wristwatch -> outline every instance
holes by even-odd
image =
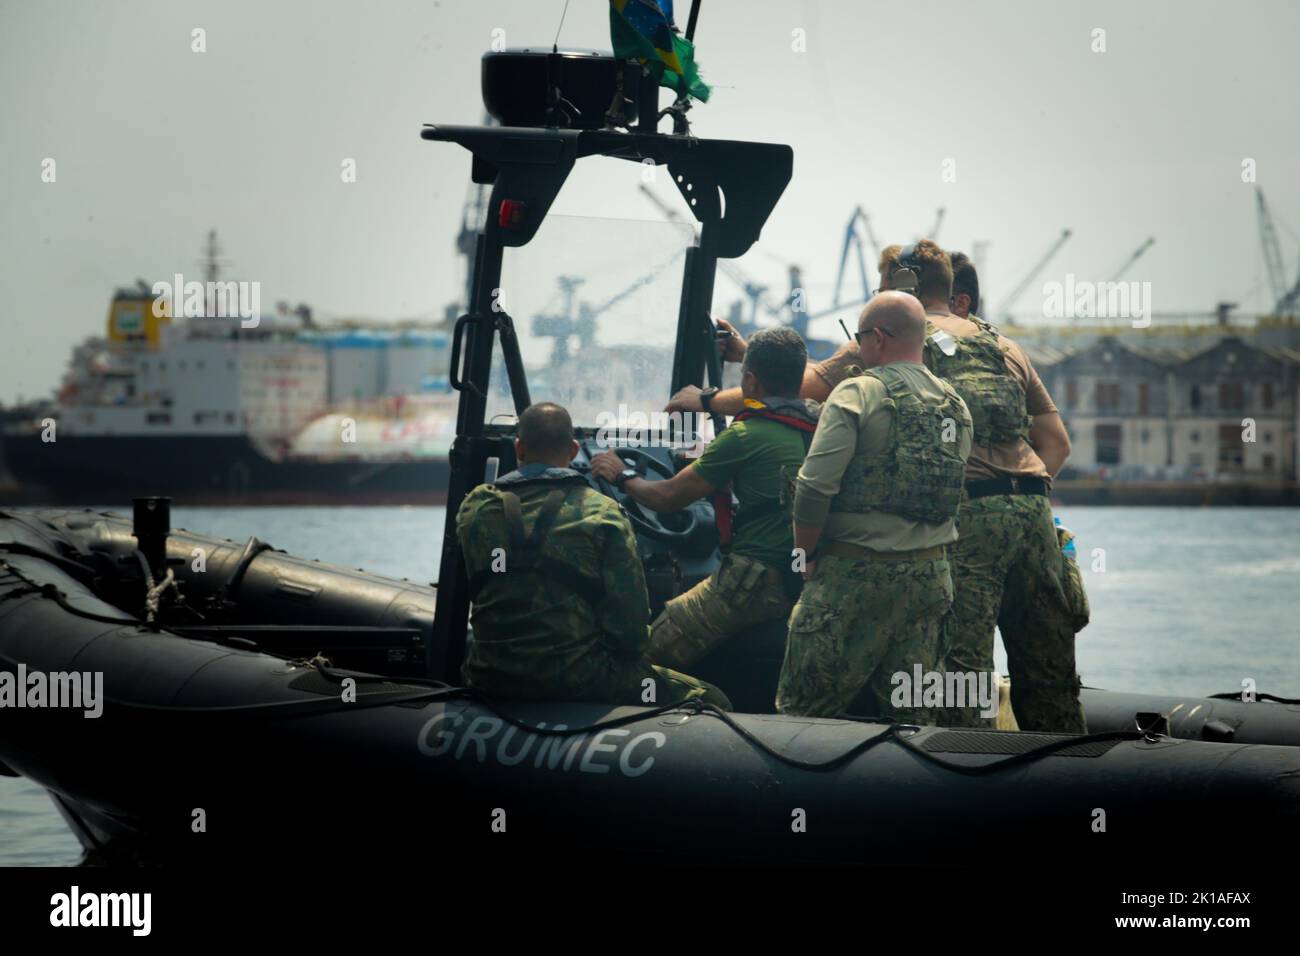
[[[640,477],[640,473],[635,467],[625,467],[615,478],[614,483],[616,487],[622,490],[626,481],[631,478],[636,477]]]
[[[699,395],[699,399],[703,412],[711,415],[711,404],[712,400],[721,389],[715,386],[700,391]]]

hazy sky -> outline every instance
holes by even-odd
[[[880,4],[846,0],[705,0],[697,36],[699,62],[716,95],[691,115],[700,136],[787,142],[795,147],[794,178],[744,269],[782,290],[785,258],[803,264],[813,311],[828,303],[846,220],[856,203],[867,208],[881,242],[913,240],[947,207],[940,240],[949,249],[989,241],[985,285],[995,303],[1066,226],[1075,236],[1042,278],[1105,278],[1150,234],[1158,242],[1128,277],[1152,282],[1155,310],[1207,311],[1224,298],[1252,311],[1266,306],[1252,186],[1242,184],[1242,159],[1250,157],[1278,219],[1286,268],[1295,277],[1300,210],[1300,90],[1295,61],[1300,5],[1295,2],[932,2]],[[217,228],[234,274],[261,282],[264,307],[278,299],[310,302],[322,314],[397,318],[437,314],[458,295],[463,267],[453,248],[470,167],[467,152],[418,139],[422,122],[475,123],[480,119],[479,59],[499,27],[510,46],[551,43],[564,0],[220,1],[0,0],[0,286],[4,299],[0,402],[53,390],[76,340],[101,332],[114,286],[198,271],[205,230]],[[596,195],[571,181],[556,206],[559,212],[652,219],[658,216],[627,175]],[[571,0],[561,46],[609,48],[606,0]],[[341,182],[340,162],[357,162],[357,183]],[[194,28],[206,30],[207,52],[190,51]],[[45,158],[56,160],[57,182],[41,182]],[[1106,52],[1092,52],[1096,28],[1105,29]],[[791,50],[794,30],[804,30],[806,53]],[[956,182],[941,181],[947,159],[955,160]],[[720,276],[717,305],[735,295]],[[1020,305],[1035,306],[1042,296],[1032,288]],[[677,0],[682,24],[690,3]]]

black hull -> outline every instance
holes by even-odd
[[[27,504],[76,505],[102,504],[147,495],[165,495],[187,505],[397,504],[439,504],[445,502],[449,468],[447,459],[419,459],[383,461],[294,459],[276,461],[266,457],[246,436],[226,436],[170,438],[123,436],[67,436],[46,444],[36,435],[10,435],[5,437],[5,464],[20,486],[16,498]]]
[[[895,731],[878,723],[553,702],[493,704],[457,688],[405,677],[426,663],[410,656],[383,681],[305,661],[321,649],[341,666],[381,628],[387,641],[431,642],[434,589],[212,540],[206,571],[189,573],[182,557],[199,536],[177,533],[169,546],[188,606],[205,611],[205,624],[152,630],[132,621],[141,596],[120,518],[90,514],[10,514],[0,522],[0,670],[101,672],[107,704],[95,720],[74,709],[14,709],[0,721],[0,763],[50,789],[81,839],[102,859],[246,862],[279,845],[297,861],[328,862],[353,851],[370,857],[449,858],[452,853],[541,859],[631,857],[668,862],[772,861],[977,866],[988,861],[990,838],[1003,855],[1050,852],[1074,865],[1113,865],[1120,859],[1198,862],[1240,854],[1241,847],[1277,845],[1300,827],[1300,747],[1201,741],[1125,731],[1101,738],[952,730]],[[299,653],[264,654],[270,642],[298,632],[256,622],[291,622],[312,632]],[[552,730],[602,725],[560,737],[536,733],[540,722]],[[341,681],[356,679],[356,700],[344,700]],[[193,829],[200,809],[206,832]]]

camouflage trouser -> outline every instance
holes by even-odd
[[[857,699],[854,711],[863,716],[881,716],[909,723],[934,723],[933,713],[916,706],[895,707],[891,700],[894,673],[913,674],[916,664],[925,672],[937,669],[941,651],[941,624],[953,598],[948,561],[943,558],[889,562],[876,559],[825,556],[818,559],[811,579],[807,582],[792,615],[776,701],[777,710],[787,714],[830,717],[847,712]]]
[[[1066,571],[1047,497],[1032,495],[997,495],[962,501],[958,516],[959,541],[948,547],[955,593],[952,615],[946,623],[946,671],[993,671],[994,627],[999,627],[1008,656],[1013,710],[1020,729],[1031,732],[1086,733],[1075,663],[1075,618],[1063,586]],[[947,709],[941,722],[948,726],[993,727],[993,720],[980,717],[976,709]]]
[[[727,555],[709,577],[688,591],[672,599],[652,624],[648,654],[650,659],[673,667],[689,667],[712,650],[746,628],[772,620],[787,621],[794,603],[783,588],[779,572],[754,559],[737,555]]]
[[[579,663],[569,666],[549,680],[525,679],[497,673],[488,668],[466,669],[467,683],[498,699],[585,701],[632,706],[655,706],[680,702],[696,697],[725,709],[731,709],[731,703],[723,691],[712,684],[668,668],[652,665],[647,658],[621,659],[604,648],[596,648]]]
[[[672,703],[680,703],[690,698],[699,698],[724,709],[731,709],[731,702],[722,690],[709,683],[671,669],[651,664],[645,657],[638,660],[612,660],[597,681],[585,689],[580,699],[635,706],[659,706]]]
[[[643,680],[647,676],[656,677],[654,706],[670,703],[680,703],[688,699],[697,698],[726,710],[732,709],[731,702],[725,693],[715,685],[669,668],[650,664],[650,674],[643,670],[636,676],[637,687],[642,689],[637,702],[652,706],[646,699]]]

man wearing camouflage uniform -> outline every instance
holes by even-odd
[[[817,424],[818,404],[797,398],[808,357],[805,344],[798,333],[785,327],[761,330],[744,346],[741,385],[745,403],[732,425],[715,437],[701,457],[666,482],[627,477],[622,487],[631,498],[654,511],[672,513],[723,488],[724,495],[715,498],[725,554],[719,566],[709,577],[670,601],[651,626],[651,659],[675,667],[689,667],[718,646],[746,629],[772,621],[787,622],[800,581],[792,568],[791,508],[793,483]],[[612,481],[624,470],[623,461],[611,450],[592,460],[592,472]],[[733,487],[739,506],[733,519],[729,486]]]
[[[887,292],[874,297],[861,314],[857,339],[865,373],[846,378],[828,396],[810,450],[798,477],[794,511],[795,548],[809,555],[806,585],[791,618],[776,704],[781,713],[828,717],[849,711],[917,723],[933,723],[933,715],[909,698],[894,706],[895,674],[936,671],[941,661],[941,623],[952,602],[952,582],[943,547],[956,539],[956,517],[971,440],[971,418],[958,393],[922,365],[926,315],[914,296]]]
[[[631,525],[618,503],[592,489],[583,476],[568,467],[578,452],[568,411],[550,402],[531,406],[520,416],[515,449],[520,468],[468,494],[457,513],[457,532],[469,579],[473,635],[464,668],[466,683],[500,698],[580,700],[632,705],[673,703],[693,696],[729,709],[730,703],[718,688],[675,671],[652,665],[647,656],[648,595]]]
[[[1069,456],[1069,440],[1058,412],[1031,362],[1019,346],[973,315],[965,319],[948,310],[954,276],[949,256],[934,243],[924,240],[905,250],[894,244],[883,251],[880,267],[883,287],[895,287],[900,275],[924,306],[929,324],[925,352],[926,366],[955,387],[971,411],[975,437],[965,476],[965,490],[958,518],[959,541],[948,548],[955,588],[953,614],[948,626],[945,671],[963,673],[993,671],[994,627],[1000,628],[1008,656],[1014,713],[1022,731],[1086,733],[1075,665],[1075,634],[1086,622],[1087,610],[1080,611],[1081,585],[1061,552],[1048,496],[1051,480]],[[942,722],[950,726],[993,726],[976,708],[952,708]],[[966,307],[970,314],[978,309],[977,284],[974,299]]]

